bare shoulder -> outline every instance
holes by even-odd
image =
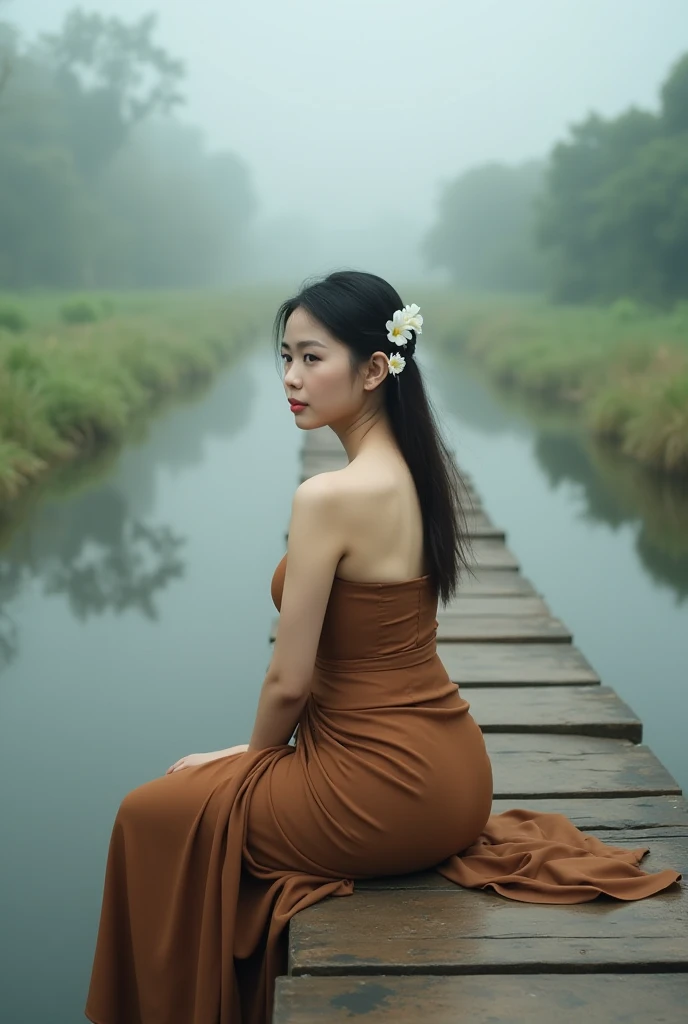
[[[368,467],[364,468],[351,464],[341,469],[320,473],[308,478],[298,486],[295,496],[296,507],[310,507],[315,511],[328,511],[331,515],[330,522],[344,524],[351,521],[359,512],[366,512],[372,504],[388,493],[394,482],[382,468],[375,473]]]
[[[320,506],[335,502],[342,492],[342,486],[339,478],[342,471],[330,471],[313,475],[300,483],[294,494],[294,501],[304,507],[311,505]]]
[[[378,497],[382,493],[387,492],[394,483],[394,475],[381,464],[361,466],[354,462],[338,470],[323,472],[310,477],[299,485],[298,490],[304,489],[305,494],[325,500],[329,497],[345,500],[349,498],[353,500]]]

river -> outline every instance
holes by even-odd
[[[297,478],[301,435],[287,406],[268,342],[261,354],[247,358],[220,377],[202,398],[179,404],[154,421],[143,437],[69,489],[43,495],[7,538],[0,560],[0,722],[1,906],[0,1019],[8,1024],[81,1023],[96,931],[109,834],[118,803],[128,790],[158,775],[183,754],[247,742],[269,655],[270,577],[284,550],[284,535]],[[688,663],[688,574],[686,518],[672,526],[668,552],[653,498],[644,496],[652,526],[638,514],[638,491],[616,465],[593,456],[576,432],[545,423],[498,395],[471,370],[437,364],[429,355],[425,362],[432,399],[461,466],[471,473],[493,519],[508,530],[507,542],[550,607],[574,632],[574,642],[645,723],[645,739],[681,784],[688,786],[686,667]]]

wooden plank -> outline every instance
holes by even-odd
[[[642,722],[611,688],[606,686],[541,687],[504,687],[482,688],[461,687],[461,695],[470,702],[472,714],[484,733],[490,732],[535,733],[543,732],[624,738],[638,743],[642,738]]]
[[[483,643],[457,645],[452,643],[437,642],[437,651],[451,679],[459,685],[481,686],[530,685],[534,686],[583,685],[595,685],[600,683],[599,676],[578,648],[571,644],[511,644],[487,645]]]
[[[581,830],[586,831],[639,829],[647,833],[652,829],[681,826],[688,826],[688,802],[683,796],[670,795],[598,798],[593,796],[528,798],[527,805],[529,809],[539,812],[564,814]],[[492,812],[498,814],[508,810],[514,806],[513,797],[493,800]]]
[[[678,884],[646,900],[627,902],[602,899],[575,905],[529,904],[509,900],[489,891],[462,889],[432,871],[416,875],[415,889],[412,876],[356,882],[353,895],[343,899],[330,897],[300,912],[291,921],[289,940],[289,973],[294,975],[397,974],[500,974],[506,972],[564,973],[659,970],[688,971],[688,897]],[[685,873],[688,868],[688,837],[654,838],[643,866],[648,872],[668,868]],[[616,845],[638,845],[633,837],[616,837]],[[427,888],[431,876],[438,879],[437,887]]]
[[[528,615],[519,618],[508,616],[474,616],[458,617],[447,626],[440,625],[437,632],[438,641],[457,643],[469,642],[510,643],[571,643],[572,635],[561,621],[551,616]]]
[[[443,1024],[577,1024],[584,1020],[589,1024],[685,1024],[688,1001],[688,974],[674,973],[614,974],[613,973],[578,975],[543,974],[523,976],[491,975],[487,978],[471,975],[439,977],[430,975],[358,977],[278,977],[276,984],[273,1024],[349,1024],[354,1019],[364,1019],[367,1024],[417,1024],[421,1021]]]
[[[445,629],[451,629],[458,618],[467,615],[496,616],[519,616],[538,615],[546,618],[550,613],[549,608],[540,596],[530,596],[510,595],[495,597],[483,597],[459,596],[453,599],[447,607],[438,609],[437,616],[438,623]]]
[[[509,594],[520,594],[525,595],[538,593],[530,580],[525,577],[519,572],[508,570],[477,569],[473,568],[473,574],[465,573],[460,581],[457,596],[505,596]]]
[[[493,798],[510,798],[512,806],[529,807],[530,797],[561,796],[617,796],[674,794],[680,795],[681,789],[667,770],[647,746],[633,744],[625,740],[601,737],[546,734],[520,734],[488,733],[485,737],[486,746],[492,763],[494,780]]]
[[[473,541],[475,539],[488,539],[505,541],[506,535],[505,530],[492,524],[488,516],[481,512],[466,515],[466,528],[468,537]]]
[[[519,563],[515,556],[508,549],[503,542],[491,539],[477,539],[471,543],[472,553],[471,565],[479,569],[504,570],[519,570]]]

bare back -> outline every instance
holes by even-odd
[[[423,525],[421,509],[412,475],[402,456],[391,452],[388,458],[375,454],[357,457],[345,468],[336,472],[341,490],[341,512],[340,527],[343,531],[347,553],[341,558],[336,570],[337,577],[357,582],[397,582],[424,576],[428,571],[424,561]]]

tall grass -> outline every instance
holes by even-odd
[[[0,503],[14,500],[26,486],[57,464],[87,455],[106,445],[122,443],[132,423],[151,415],[162,397],[182,393],[191,386],[211,378],[230,359],[244,350],[264,323],[259,293],[219,295],[194,294],[78,296],[1,297],[4,309],[16,308],[25,327],[20,333],[0,326]]]
[[[612,443],[625,455],[663,474],[688,478],[688,307],[683,304],[667,315],[641,309],[627,299],[608,309],[550,306],[537,300],[473,299],[455,297],[453,302],[445,297],[436,305],[431,297],[429,321],[434,324],[432,338],[448,354],[462,352],[482,364],[492,378],[546,404],[565,404],[577,409],[588,432]]]

